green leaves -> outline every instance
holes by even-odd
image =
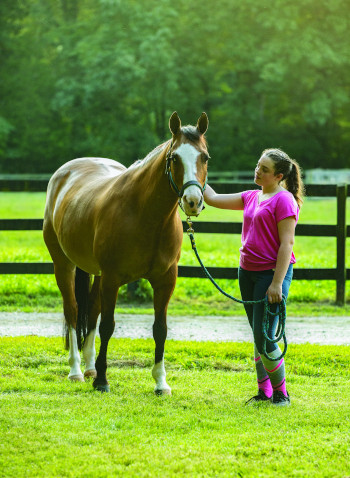
[[[4,1],[0,9],[0,60],[3,81],[0,87],[0,170],[8,172],[51,172],[64,162],[77,156],[92,155],[112,157],[128,165],[169,137],[168,120],[172,111],[178,110],[185,122],[194,122],[202,110],[209,114],[210,126],[207,134],[210,144],[213,169],[247,169],[253,165],[262,149],[269,146],[280,146],[300,161],[303,167],[346,167],[350,152],[349,115],[350,111],[349,88],[349,19],[340,0],[308,0],[267,2],[254,0],[203,0],[200,5],[183,0],[151,0],[147,2],[112,0],[36,1],[24,0],[20,2]]]

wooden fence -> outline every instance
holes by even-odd
[[[309,185],[305,188],[308,197],[335,197],[337,202],[337,221],[335,225],[315,224],[297,224],[296,235],[301,236],[324,237],[336,237],[336,254],[337,260],[335,268],[321,268],[305,269],[295,268],[293,278],[297,280],[336,280],[336,302],[343,305],[345,301],[346,280],[350,280],[350,269],[346,269],[346,238],[350,236],[350,226],[346,225],[346,201],[350,193],[350,189],[345,185]],[[51,262],[44,263],[0,263],[0,274],[53,274],[53,266]],[[4,179],[0,177],[0,191],[46,191],[47,179],[42,178],[34,180]],[[195,233],[241,234],[242,223],[233,222],[207,222],[197,221],[195,225]],[[42,219],[0,219],[0,230],[5,231],[32,231],[42,229]],[[216,191],[222,193],[237,192],[257,187],[251,183],[216,183],[212,182]],[[225,267],[208,267],[208,270],[215,279],[238,279],[238,269]],[[179,277],[206,277],[199,266],[191,266],[179,265]],[[184,232],[187,228],[187,224],[183,223]]]

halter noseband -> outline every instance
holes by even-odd
[[[185,190],[190,186],[195,186],[199,188],[202,194],[202,198],[198,206],[199,208],[202,204],[203,200],[203,194],[206,188],[207,182],[207,176],[203,188],[200,183],[195,180],[191,180],[185,183],[180,190],[176,184],[173,178],[171,171],[171,161],[174,161],[174,157],[172,153],[173,141],[171,141],[170,147],[166,156],[166,168],[165,172],[168,178],[170,185],[179,198],[179,204],[182,209],[181,203],[180,199],[181,200],[184,194]]]

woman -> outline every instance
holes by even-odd
[[[287,297],[292,278],[293,266],[295,259],[293,252],[294,237],[303,195],[303,185],[299,165],[280,149],[266,149],[262,154],[256,167],[254,181],[262,190],[251,190],[235,194],[216,194],[211,187],[207,186],[204,197],[208,205],[224,209],[244,210],[243,217],[242,242],[238,275],[241,293],[243,301],[253,301],[262,299],[267,295],[269,303],[275,304],[276,312],[283,294]],[[258,385],[258,394],[252,397],[246,404],[256,403],[269,400],[276,406],[290,405],[290,397],[286,389],[284,358],[274,362],[262,355],[263,334],[262,330],[263,304],[244,305],[254,337],[254,353]],[[278,357],[282,354],[277,344],[268,342],[266,349],[270,358]],[[269,328],[269,337],[274,336],[279,316],[271,317]]]

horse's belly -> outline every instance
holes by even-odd
[[[69,260],[83,270],[89,273],[96,275],[100,275],[100,267],[93,253],[93,237],[91,237],[91,232],[86,228],[81,227],[81,228],[76,227],[73,229],[69,223],[65,228],[65,223],[70,221],[63,221],[63,223],[57,231],[57,239],[63,251]]]

